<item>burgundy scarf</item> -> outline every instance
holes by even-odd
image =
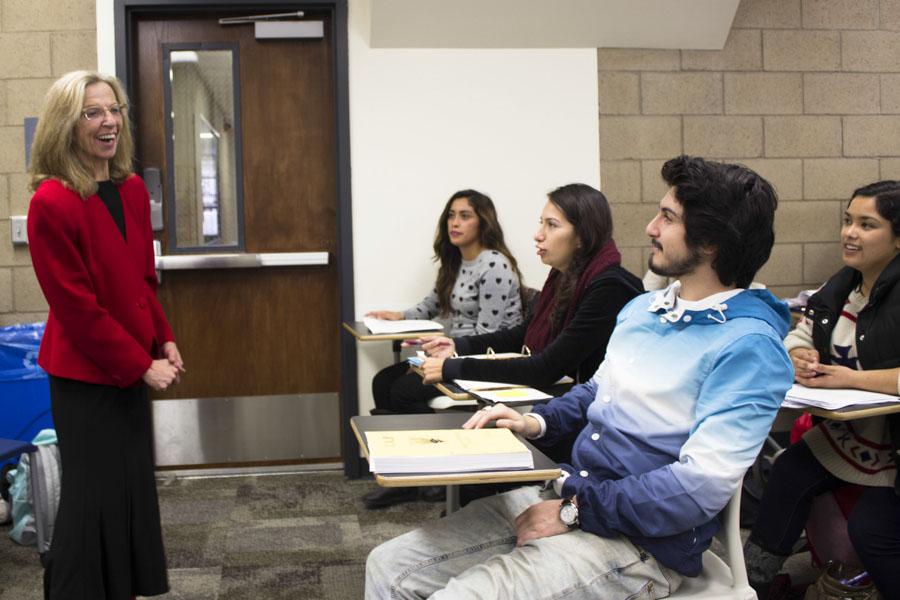
[[[537,354],[550,344],[559,332],[551,332],[551,318],[555,305],[556,290],[561,272],[556,269],[552,269],[540,293],[538,304],[527,328],[524,343],[533,354]],[[575,313],[587,286],[596,276],[611,266],[619,265],[621,261],[621,256],[613,240],[611,239],[602,246],[582,272],[577,282],[573,293],[560,331],[569,324]]]

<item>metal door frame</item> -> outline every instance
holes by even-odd
[[[258,13],[270,10],[301,9],[306,8],[332,11],[332,23],[335,107],[337,209],[339,290],[341,322],[355,321],[350,171],[348,56],[348,11],[347,0],[267,0],[263,2],[248,0],[114,0],[116,70],[119,78],[131,94],[130,76],[135,62],[130,50],[133,39],[133,19],[144,14],[188,12],[214,14],[225,8],[246,8]],[[358,446],[349,424],[349,417],[358,414],[357,366],[356,347],[352,336],[344,335],[337,322],[334,334],[340,336],[340,379],[341,445],[345,475],[357,479],[363,472]]]

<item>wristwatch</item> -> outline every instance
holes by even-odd
[[[562,501],[559,514],[561,521],[569,528],[574,528],[579,525],[578,508],[571,497]]]

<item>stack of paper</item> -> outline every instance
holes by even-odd
[[[497,470],[517,470],[533,468],[533,458],[529,449],[506,428],[468,429],[388,431],[366,432],[370,471],[378,473],[443,473]]]
[[[366,317],[362,321],[372,334],[389,334],[413,332],[439,331],[444,328],[439,322],[428,320],[399,320],[395,321],[378,319]]]
[[[900,402],[900,397],[885,394],[852,389],[837,389],[811,388],[798,384],[794,384],[787,393],[782,406],[789,408],[800,408],[815,407],[827,410],[835,410],[850,406],[860,406],[896,402]]]

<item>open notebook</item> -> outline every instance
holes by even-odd
[[[864,406],[895,402],[900,402],[900,397],[893,395],[850,389],[833,389],[811,388],[798,384],[794,384],[787,393],[782,406],[789,408],[800,408],[815,407],[827,410],[836,410],[850,406]]]
[[[486,429],[456,429],[389,431],[370,431],[366,433],[370,471],[377,473],[443,473],[497,470],[516,470],[533,468],[533,456],[526,446],[508,429],[490,428]]]

